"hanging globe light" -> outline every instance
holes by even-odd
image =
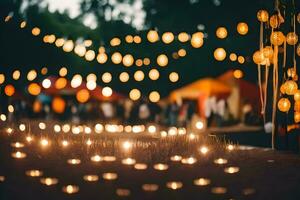
[[[88,61],[90,61],[94,60],[95,56],[95,52],[92,50],[88,50],[85,55],[85,59]]]
[[[41,90],[41,87],[36,83],[32,83],[28,86],[28,90],[29,94],[36,96],[40,94]]]
[[[290,99],[285,98],[281,98],[278,102],[278,109],[282,112],[288,112],[290,110],[291,104],[289,100]]]
[[[269,15],[267,11],[265,10],[259,10],[257,14],[257,19],[261,22],[267,22],[269,18]]]
[[[238,56],[238,61],[241,65],[242,64],[245,62],[245,58],[242,56]]]
[[[151,80],[157,80],[158,79],[160,75],[158,70],[156,69],[152,69],[150,70],[148,75]]]
[[[62,47],[64,45],[65,41],[65,39],[61,38],[57,38],[55,42],[55,45],[58,47]]]
[[[4,93],[8,96],[9,96],[9,97],[14,95],[15,91],[15,87],[13,85],[9,84],[10,85],[6,85],[4,89]]]
[[[75,46],[74,51],[78,56],[83,57],[85,55],[86,51],[86,47],[83,45],[79,44]]]
[[[287,34],[286,39],[286,40],[289,45],[293,45],[297,44],[298,40],[298,36],[295,32],[291,32]]]
[[[198,48],[202,47],[204,41],[203,38],[203,33],[201,32],[196,32],[198,33],[194,33],[192,36],[191,40],[191,44],[194,48]]]
[[[112,54],[111,59],[114,64],[120,64],[122,61],[122,55],[118,52],[116,52]]]
[[[32,35],[37,36],[39,35],[41,31],[40,28],[36,27],[35,26],[32,30]]]
[[[238,33],[242,35],[246,35],[248,32],[248,25],[246,23],[242,22],[240,22],[239,24],[238,22],[237,29]]]
[[[112,39],[111,38],[110,45],[114,47],[115,46],[117,46],[121,44],[121,40],[118,38],[116,37]]]
[[[109,87],[104,87],[102,90],[102,94],[104,97],[108,97],[112,96],[113,92],[111,88]]]
[[[236,61],[237,59],[237,55],[235,53],[231,53],[229,57],[230,60],[232,61]]]
[[[129,79],[129,74],[126,72],[122,72],[119,76],[119,80],[124,83],[125,81],[126,83]]]
[[[82,89],[78,91],[76,95],[76,98],[78,102],[83,103],[87,102],[89,100],[90,96],[89,91],[86,89]]]
[[[171,44],[169,43],[173,42],[174,38],[174,34],[171,32],[166,32],[164,33],[163,33],[162,37],[162,41],[166,44]]]
[[[163,67],[166,66],[167,66],[168,62],[168,57],[164,54],[160,54],[157,58],[157,63],[158,65]]]
[[[178,39],[179,41],[183,43],[188,41],[190,38],[189,34],[185,32],[181,32],[180,34],[179,32]]]
[[[132,66],[134,62],[134,59],[132,55],[131,54],[127,54],[123,57],[123,61],[122,59],[123,63],[123,65],[127,67]]]
[[[226,57],[226,50],[225,52],[224,48],[217,48],[216,50],[215,48],[214,54],[214,58],[218,61],[223,61]]]
[[[137,89],[132,89],[129,94],[130,99],[132,99],[134,101],[138,100],[138,98],[139,100],[141,96],[141,92]]]
[[[112,78],[112,77],[111,73],[107,72],[105,72],[102,76],[102,80],[104,83],[108,83],[111,82]]]
[[[92,81],[96,82],[97,81],[97,77],[94,73],[90,73],[92,74],[89,74],[86,78],[87,83],[88,81]]]
[[[216,31],[216,36],[221,39],[223,39],[227,37],[227,29],[224,27],[219,27]]]
[[[264,47],[262,51],[263,51],[263,55],[265,59],[266,58],[270,60],[274,59],[273,58],[273,48],[271,46],[268,46]]]
[[[154,43],[158,41],[159,40],[159,36],[156,30],[150,30],[147,34],[147,38],[149,42]]]
[[[0,74],[0,84],[3,84],[5,81],[5,75],[4,74]]]
[[[144,78],[144,74],[143,71],[139,70],[135,72],[134,75],[134,79],[139,82],[140,80],[141,82]]]
[[[128,43],[133,43],[133,36],[132,35],[128,35],[125,37],[125,41]]]
[[[67,83],[67,82],[66,78],[61,77],[57,79],[55,83],[55,88],[58,89],[62,89],[66,87]]]
[[[294,94],[294,100],[297,101],[295,102],[300,101],[300,90],[297,90]]]
[[[253,55],[253,60],[255,64],[261,65],[265,64],[266,60],[266,58],[264,56],[263,51],[257,50]]]
[[[294,95],[298,89],[298,86],[296,82],[292,80],[289,80],[285,82],[285,90],[286,94],[290,95]]]
[[[276,31],[272,32],[272,33],[270,37],[270,40],[273,45],[279,46],[283,44],[285,40],[285,38],[284,34],[280,31]]]
[[[300,112],[295,112],[294,115],[294,119],[295,123],[299,123],[300,121]]]
[[[294,68],[290,68],[287,70],[287,74],[289,78],[293,78],[297,75],[295,69]]]
[[[64,43],[63,48],[63,50],[66,52],[71,52],[73,50],[74,46],[74,44],[72,40],[68,40]]]
[[[106,53],[100,53],[97,55],[97,59],[98,63],[103,64],[107,61],[108,58]]]
[[[297,49],[297,55],[300,56],[300,44],[298,44]]]
[[[241,79],[243,76],[243,71],[242,71],[238,69],[236,70],[234,70],[233,75],[236,79]]]
[[[55,97],[52,102],[52,108],[55,113],[59,113],[60,114],[64,112],[65,110],[66,104],[65,100],[60,97]]]
[[[169,74],[169,80],[174,83],[178,81],[179,80],[179,76],[178,73],[174,72],[173,72]]]
[[[152,91],[149,95],[149,100],[154,103],[158,102],[160,99],[160,94],[156,91]]]

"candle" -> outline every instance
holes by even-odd
[[[127,158],[122,160],[122,164],[127,165],[134,165],[136,162],[136,160],[131,158]]]
[[[81,160],[79,159],[69,159],[68,158],[67,163],[73,165],[77,165],[81,163]]]
[[[181,182],[171,181],[173,182],[167,182],[166,187],[170,189],[175,190],[179,189],[183,187],[183,183]]]
[[[102,157],[98,155],[95,155],[91,157],[91,161],[94,162],[98,162],[103,161],[103,158]]]
[[[146,170],[147,168],[147,164],[141,163],[136,163],[134,166],[135,169],[138,170]]]
[[[24,144],[19,142],[14,142],[16,143],[11,143],[11,146],[15,148],[23,148],[25,145]]]
[[[11,154],[13,158],[20,159],[22,159],[26,157],[27,156],[26,153],[25,153],[18,151],[16,152],[14,152]]]
[[[109,180],[116,180],[118,177],[119,176],[115,173],[107,172],[109,173],[103,173],[102,177],[104,178],[102,179]]]
[[[149,192],[153,192],[158,190],[159,186],[156,184],[143,184],[142,187],[143,190]]]
[[[35,170],[37,169],[33,170],[28,170],[24,173],[28,176],[33,177],[39,177],[43,175],[43,172],[40,170]]]
[[[159,164],[156,164],[152,167],[156,170],[163,171],[168,169],[168,165],[167,164],[157,163]]]
[[[201,186],[205,186],[210,184],[212,182],[208,179],[204,178],[198,178],[200,179],[195,179],[194,181],[194,185]]]
[[[83,179],[88,182],[94,182],[99,180],[99,179],[98,175],[87,175],[83,176]]]
[[[178,155],[173,155],[175,156],[171,156],[170,159],[171,161],[178,162],[182,160],[182,156]]]
[[[239,172],[239,168],[237,167],[228,167],[224,169],[224,172],[227,173],[231,174]]]
[[[75,185],[66,185],[68,186],[64,186],[62,189],[62,191],[68,194],[73,194],[79,192],[79,186]]]
[[[183,158],[181,161],[182,164],[187,164],[191,165],[197,162],[197,159],[193,157],[189,157],[187,158]]]
[[[215,159],[214,162],[215,164],[224,165],[222,164],[226,164],[229,162],[227,160],[222,158],[217,158],[219,159]]]
[[[45,178],[41,178],[40,181],[41,183],[47,186],[51,186],[57,184],[58,183],[58,179],[56,178],[47,177]]]
[[[129,196],[130,194],[130,190],[126,189],[122,189],[120,188],[116,190],[116,193],[117,195],[123,197],[121,196],[125,197],[123,196]]]

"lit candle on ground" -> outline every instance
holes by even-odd
[[[103,159],[105,162],[112,162],[116,161],[116,157],[114,156],[104,156]]]
[[[62,191],[68,194],[73,194],[79,192],[79,186],[75,185],[66,185],[68,186],[64,186],[62,189]]]
[[[135,169],[138,170],[146,170],[147,168],[147,164],[141,163],[136,163],[134,166]]]
[[[57,184],[58,183],[58,179],[56,178],[47,177],[45,178],[41,178],[40,181],[41,183],[47,186],[51,186]]]
[[[118,196],[125,197],[130,195],[130,190],[126,189],[122,189],[120,188],[116,190],[116,193]]]
[[[223,187],[213,187],[211,190],[212,193],[217,194],[225,194],[227,192],[227,188]]]
[[[95,182],[99,180],[99,179],[98,175],[87,175],[83,176],[83,179],[88,182]]]
[[[24,173],[28,176],[33,177],[39,177],[43,175],[43,172],[40,170],[35,170],[37,169],[33,170],[28,170]]]
[[[228,167],[224,169],[224,172],[227,173],[231,174],[239,172],[239,168],[237,167]]]
[[[175,190],[179,189],[183,187],[183,183],[181,182],[171,181],[173,182],[167,182],[166,187],[170,189]]]
[[[182,156],[178,155],[173,155],[175,156],[171,156],[170,159],[171,161],[178,162],[182,160]]]
[[[99,162],[103,161],[103,158],[99,155],[95,155],[91,157],[91,161],[94,162]]]
[[[26,157],[27,156],[26,153],[25,153],[18,151],[16,152],[14,152],[11,154],[13,158],[20,159],[22,159]]]
[[[200,179],[195,179],[194,181],[194,185],[201,186],[205,186],[210,184],[212,182],[208,179],[204,178],[198,178]]]
[[[13,142],[15,143],[11,143],[11,146],[15,148],[23,148],[25,145],[23,143],[19,142]]]
[[[136,162],[136,160],[131,158],[127,158],[122,160],[122,164],[127,165],[134,165]]]
[[[152,167],[156,170],[163,171],[168,169],[168,165],[167,164],[159,163],[157,164],[156,164]]]
[[[197,162],[197,159],[193,157],[189,157],[187,158],[183,158],[181,161],[182,164],[187,164],[191,165]]]
[[[228,161],[227,160],[222,158],[217,158],[219,159],[215,159],[214,162],[216,164],[223,165],[228,163]]]
[[[109,173],[103,173],[102,177],[104,178],[102,179],[109,180],[116,180],[118,177],[119,176],[115,173],[107,172]]]
[[[153,192],[158,190],[159,186],[156,184],[143,184],[142,187],[143,190],[149,192]]]
[[[67,163],[73,165],[77,165],[81,163],[81,160],[79,159],[69,159],[68,158]]]

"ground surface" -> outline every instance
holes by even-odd
[[[300,157],[294,154],[278,152],[262,148],[245,148],[241,146],[234,146],[233,150],[228,149],[228,144],[203,136],[192,137],[188,134],[181,136],[170,136],[163,138],[159,138],[151,136],[140,136],[136,134],[126,134],[122,137],[111,134],[82,134],[76,135],[50,132],[52,131],[45,131],[30,133],[33,139],[29,144],[26,140],[27,132],[14,132],[8,135],[3,129],[0,138],[0,184],[0,200],[39,199],[47,200],[54,199],[265,199],[300,199]],[[147,165],[147,170],[136,170],[134,165],[122,165],[122,159],[131,157],[138,163],[143,163]],[[187,164],[171,161],[170,156],[179,155],[184,158],[191,157],[197,160],[194,164]],[[111,162],[104,161],[92,162],[90,158],[96,154],[102,156],[115,156],[116,160]],[[49,187],[39,182],[42,177],[54,177],[58,179],[58,183]],[[74,194],[63,193],[62,188],[70,184],[79,186],[79,191]],[[41,177],[32,177],[26,175],[26,170],[39,169],[44,173]],[[82,177],[88,174],[99,175],[99,180],[94,182],[87,182]],[[194,185],[194,179],[204,178],[209,180],[210,184],[203,186]],[[117,180],[104,180],[102,174],[112,172],[118,175]],[[158,163],[168,164],[168,169],[163,171],[156,170],[153,166]],[[13,158],[11,154],[18,151],[26,153],[26,157],[22,159]],[[150,192],[143,189],[143,184],[153,184],[158,190]],[[66,161],[73,158],[80,159],[81,163],[77,165],[71,165]],[[220,157],[227,160],[227,164],[217,164],[213,162]],[[47,139],[49,143],[48,147],[40,145],[41,139]],[[167,183],[172,181],[181,182],[173,185],[173,189],[167,187]],[[223,171],[233,166],[232,171],[239,169],[236,173],[227,173]],[[21,148],[12,147],[17,141],[25,145]],[[66,140],[70,143],[67,147],[63,147],[62,140]],[[85,144],[88,139],[92,141],[91,145]],[[175,186],[183,186],[175,190]]]

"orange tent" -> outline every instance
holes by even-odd
[[[204,105],[205,101],[208,97],[215,96],[220,98],[224,98],[230,95],[231,91],[231,87],[219,80],[211,78],[205,78],[194,82],[188,85],[178,89],[174,91],[170,94],[170,100],[180,102],[184,99],[197,100],[200,114],[202,116],[204,116]]]

